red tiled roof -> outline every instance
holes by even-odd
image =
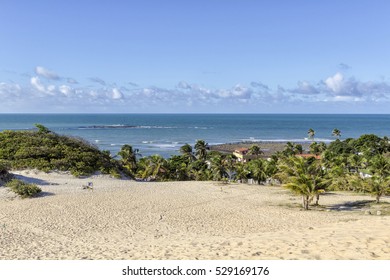
[[[297,154],[296,156],[302,157],[304,158],[308,158],[313,157],[317,159],[321,159],[321,156],[320,155],[310,154]]]

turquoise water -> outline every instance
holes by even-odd
[[[160,154],[166,157],[178,153],[179,147],[186,143],[194,144],[197,139],[203,139],[210,144],[214,144],[247,141],[291,141],[304,142],[309,128],[313,128],[316,132],[315,137],[318,141],[328,142],[333,140],[331,133],[335,127],[342,131],[342,138],[357,137],[363,134],[372,133],[381,136],[390,136],[390,115],[331,115],[261,114],[0,114],[0,130],[10,129],[14,130],[33,129],[35,123],[41,123],[53,131],[62,134],[82,137],[104,150],[110,150],[113,154],[117,153],[122,145],[129,144],[139,149],[142,155]]]

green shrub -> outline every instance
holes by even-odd
[[[69,136],[59,135],[49,131],[42,126],[37,126],[38,131],[12,131],[8,130],[0,132],[0,162],[5,162],[9,163],[11,168],[17,169],[32,168],[47,172],[52,170],[69,171],[75,176],[91,175],[98,170],[106,174],[111,173],[113,169],[120,174],[120,167],[117,161],[112,158],[109,152],[101,151],[96,147],[83,139]]]
[[[33,184],[29,184],[17,179],[14,179],[10,181],[4,186],[8,187],[14,192],[19,195],[23,198],[31,197],[41,192],[41,190],[37,185]]]

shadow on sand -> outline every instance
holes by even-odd
[[[336,204],[328,207],[326,208],[335,211],[353,211],[360,210],[364,208],[370,207],[370,204],[374,201],[372,200],[363,200],[359,201],[356,201],[343,203],[341,204]]]
[[[39,179],[35,178],[33,178],[21,175],[14,175],[14,178],[17,179],[24,181],[24,182],[29,183],[40,185],[53,185],[53,184],[44,180]]]
[[[35,197],[36,198],[40,198],[45,197],[54,196],[55,194],[51,192],[42,192],[38,193]]]

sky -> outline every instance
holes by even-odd
[[[133,0],[69,0],[65,1],[45,0],[0,0],[0,113],[390,113],[390,0],[325,1],[295,0],[191,0],[185,1]]]

